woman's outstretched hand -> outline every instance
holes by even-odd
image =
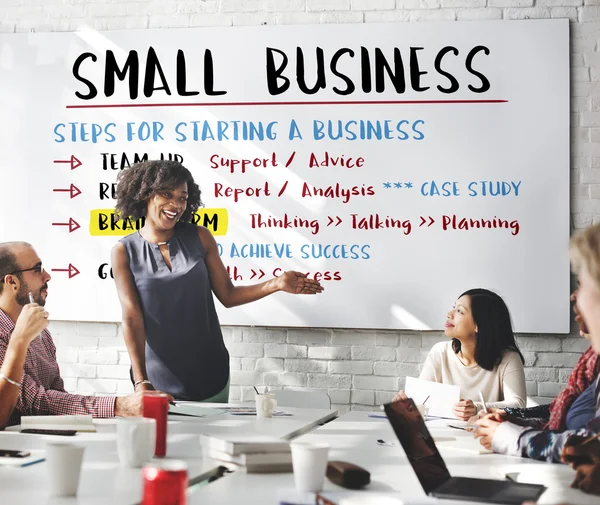
[[[316,294],[321,293],[324,289],[318,281],[307,278],[306,274],[294,271],[286,271],[277,278],[280,290],[288,293],[297,294]]]

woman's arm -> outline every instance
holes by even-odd
[[[137,382],[148,379],[145,363],[145,328],[138,293],[128,264],[127,255],[123,244],[117,242],[112,251],[112,269],[122,310],[122,329],[132,368],[134,381]],[[152,389],[149,385],[143,384],[136,390]]]
[[[504,409],[508,407],[515,408],[525,408],[527,401],[526,388],[523,364],[520,359],[518,353],[510,352],[497,369],[501,376],[502,383],[503,401],[489,403],[485,405],[492,408]],[[476,402],[478,410],[483,407]]]
[[[516,408],[508,407],[503,410],[508,415],[519,418],[524,419],[532,419],[539,420],[541,424],[540,423],[540,428],[549,420],[550,416],[550,404],[545,404],[526,408]]]
[[[298,272],[288,271],[273,279],[249,286],[234,286],[219,255],[216,241],[210,232],[204,227],[198,226],[198,233],[206,252],[206,263],[213,291],[220,302],[227,308],[249,303],[260,299],[278,291],[283,291],[295,294],[316,294],[324,290],[319,282],[306,278],[306,275]]]

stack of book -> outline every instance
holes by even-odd
[[[279,473],[292,471],[292,460],[289,442],[270,437],[257,435],[253,436],[246,435],[240,436],[222,434],[224,435],[201,435],[201,444],[203,448],[203,454],[207,457],[214,459],[233,470],[244,471],[250,473]]]

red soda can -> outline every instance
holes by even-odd
[[[162,460],[145,465],[142,470],[143,482],[143,497],[141,505],[187,505],[187,500],[186,493],[188,485],[187,465],[184,461],[176,460]]]
[[[163,457],[166,455],[167,435],[167,420],[169,408],[168,398],[167,394],[150,391],[145,391],[143,397],[143,416],[147,418],[152,418],[156,420],[156,436],[155,457]]]

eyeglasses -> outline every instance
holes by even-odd
[[[33,271],[36,273],[40,273],[44,270],[43,265],[41,262],[37,263],[37,264],[30,268],[18,270],[11,272],[5,275],[12,275],[29,271]],[[4,283],[4,277],[3,277],[1,278],[0,279],[0,283]]]
[[[29,271],[33,271],[36,273],[40,273],[44,270],[43,265],[41,262],[37,264],[30,268],[18,270],[11,272],[11,274],[22,273]]]

